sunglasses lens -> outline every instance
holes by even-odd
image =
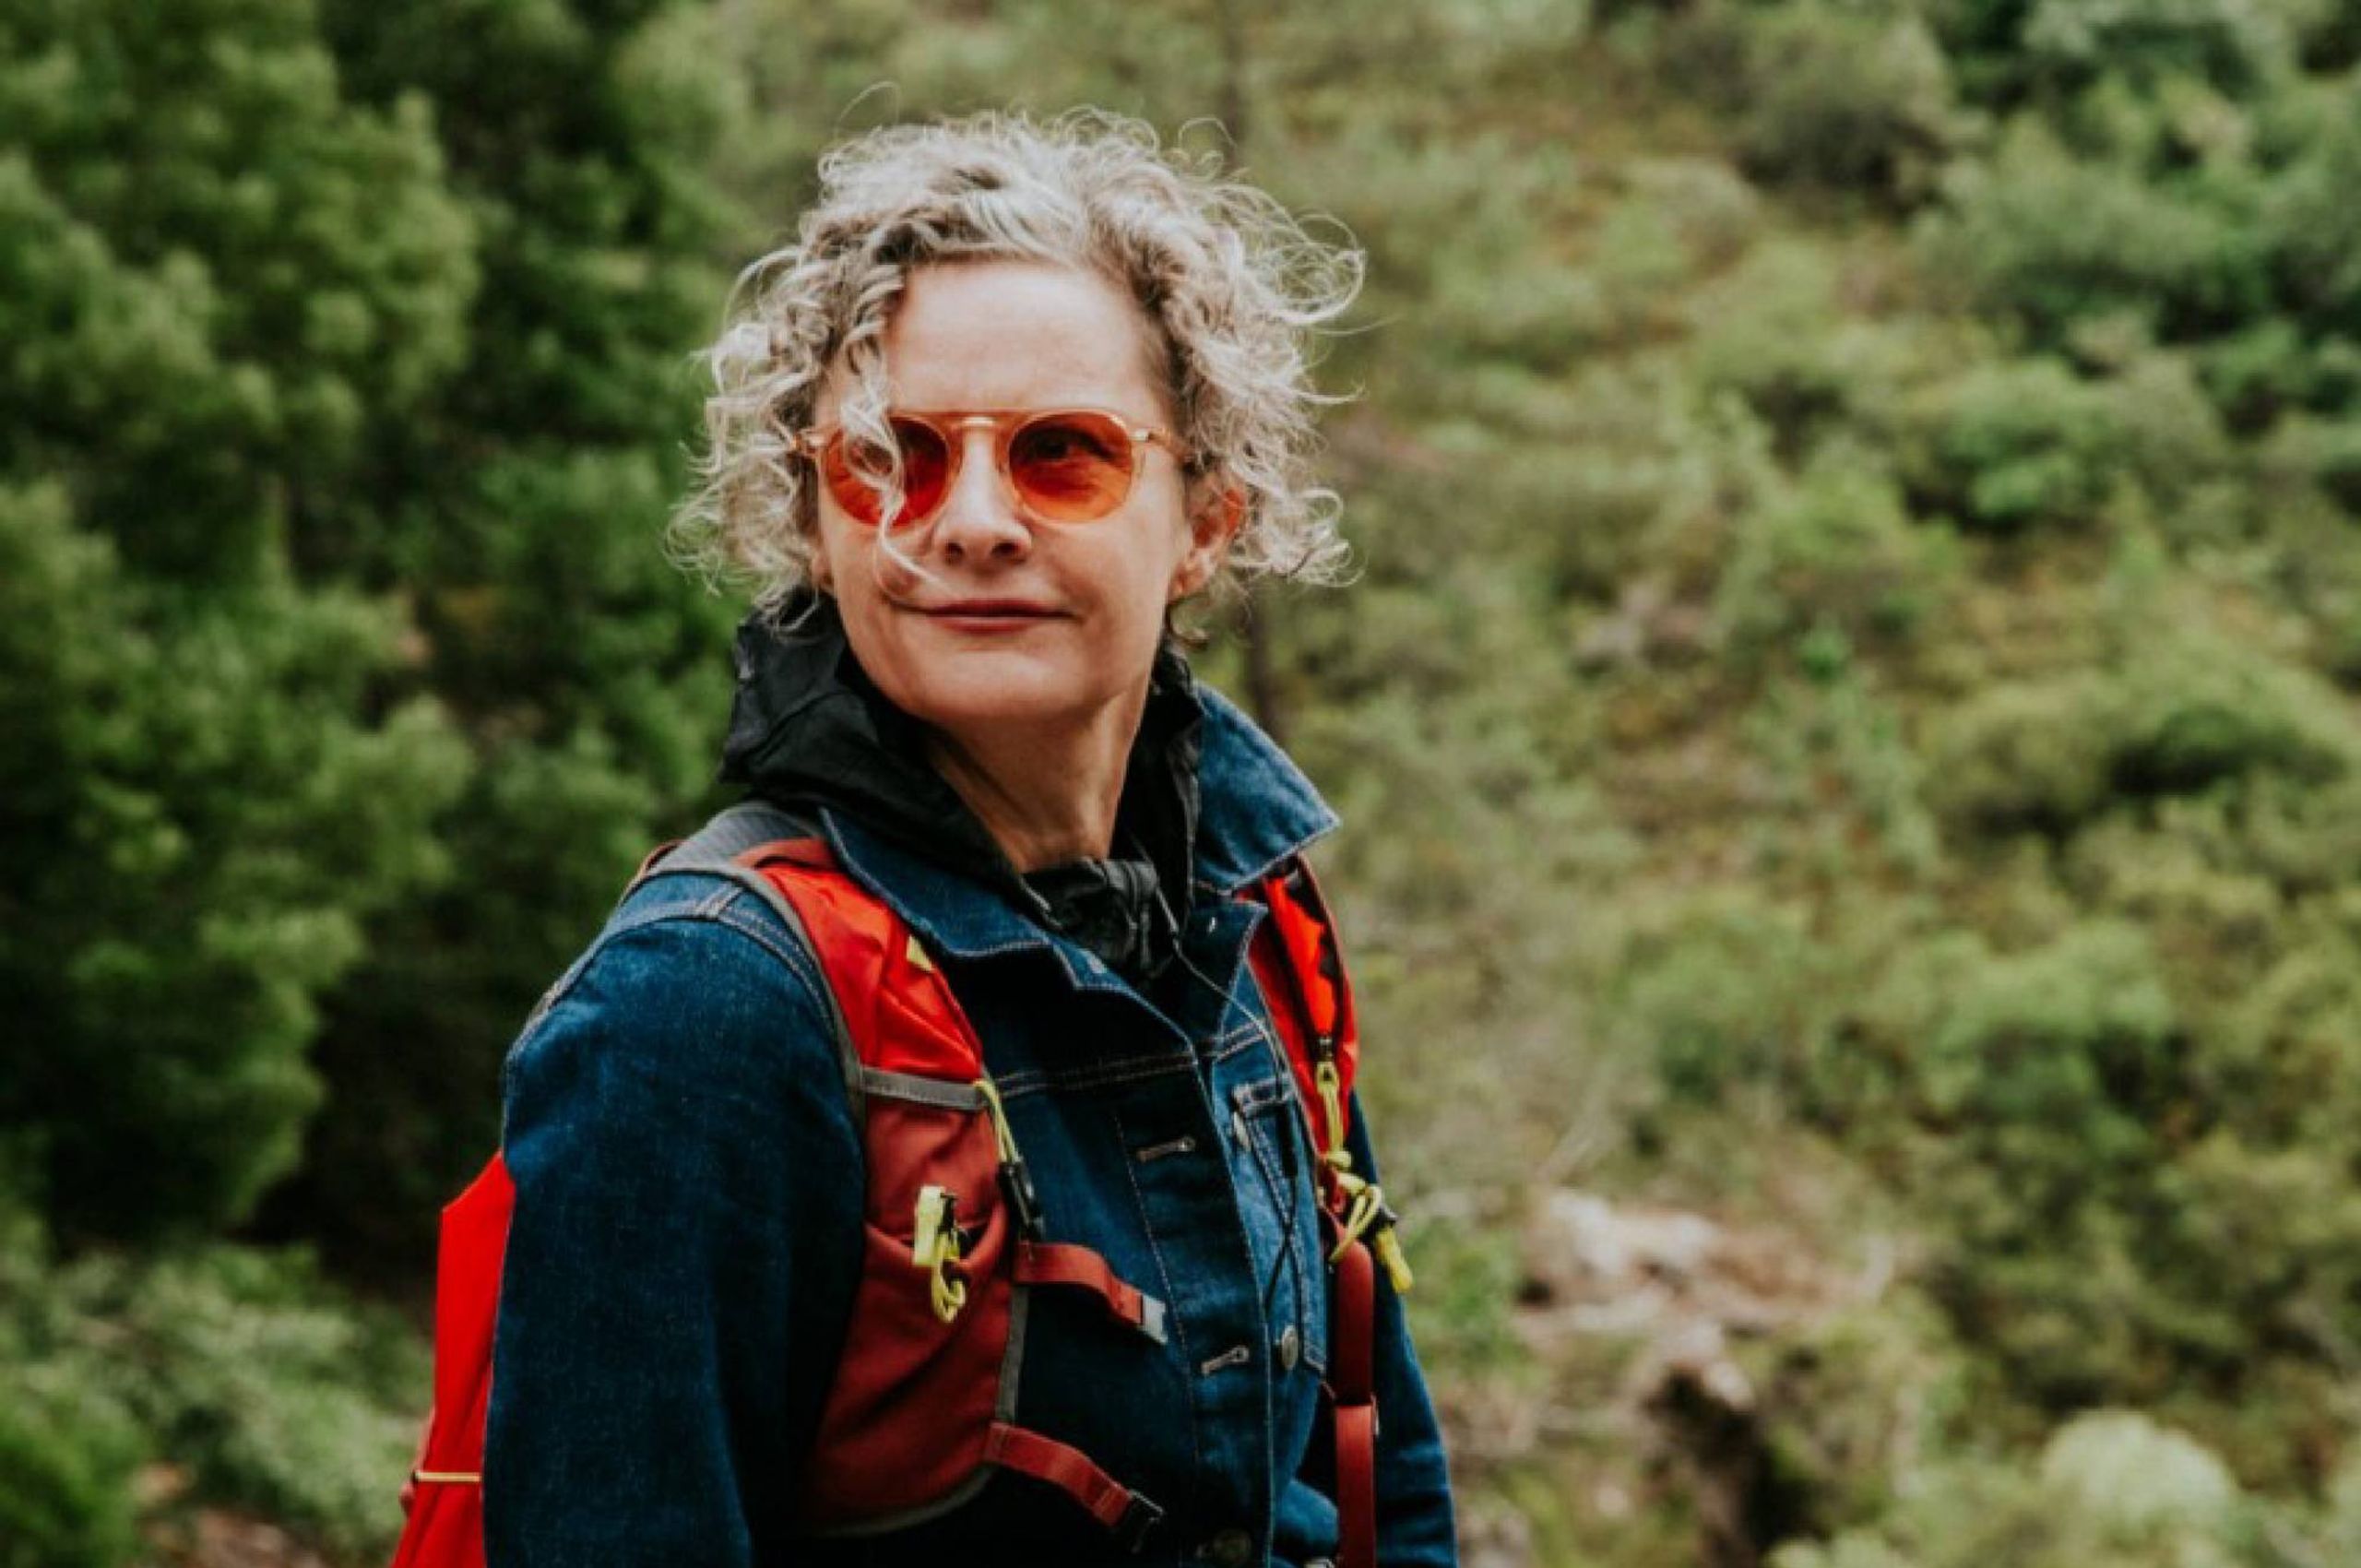
[[[892,471],[893,453],[848,434],[826,444],[821,460],[825,481],[837,505],[857,522],[873,528],[881,523],[885,497],[877,487]],[[922,521],[940,506],[949,481],[952,456],[943,436],[931,426],[914,419],[896,418],[889,422],[899,449],[902,469],[902,504],[896,515],[896,527]]]
[[[942,505],[949,485],[954,457],[944,435],[931,425],[912,419],[896,418],[890,422],[903,457],[905,503],[900,515],[905,523],[916,523],[930,517]]]
[[[1011,440],[1008,458],[1011,481],[1027,506],[1047,519],[1081,522],[1105,517],[1121,505],[1130,488],[1133,469],[1133,444],[1128,431],[1114,418],[1086,412],[1068,412],[1041,416],[1021,426]]]

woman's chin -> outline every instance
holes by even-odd
[[[955,735],[1034,732],[1088,723],[1092,716],[1104,712],[1115,695],[1104,689],[1103,681],[1072,671],[1016,658],[979,656],[962,659],[958,673],[944,679],[939,671],[898,704],[922,722]]]

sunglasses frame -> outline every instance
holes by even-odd
[[[1127,416],[1107,409],[1076,406],[1044,409],[889,410],[886,419],[912,421],[932,431],[944,444],[950,457],[940,497],[925,514],[906,512],[894,520],[895,529],[925,525],[942,511],[957,485],[966,456],[966,432],[979,427],[993,432],[994,466],[1005,495],[1021,515],[1038,521],[1074,525],[1098,521],[1119,510],[1135,486],[1149,445],[1162,445],[1184,469],[1191,459],[1188,450],[1171,433],[1158,426],[1134,424]],[[1086,518],[1061,519],[1040,516],[1020,493],[1011,468],[1011,452],[1018,434],[1038,422],[1080,415],[1104,419],[1125,434],[1133,456],[1123,492],[1104,512]],[[816,476],[826,488],[827,453],[843,441],[843,426],[838,422],[795,431],[788,437],[791,449],[813,462]],[[881,527],[862,520],[836,496],[838,505],[860,527]]]

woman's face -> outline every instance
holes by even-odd
[[[1098,520],[1064,524],[1028,517],[997,470],[993,432],[977,425],[958,432],[963,456],[950,495],[931,521],[895,530],[896,550],[925,570],[923,577],[880,549],[880,530],[852,520],[820,484],[814,580],[837,599],[853,652],[883,693],[905,712],[955,737],[1018,730],[1043,736],[1103,720],[1135,723],[1169,603],[1209,578],[1231,529],[1207,516],[1192,529],[1181,469],[1165,446],[1149,445],[1123,505]],[[884,339],[893,411],[1104,409],[1134,426],[1174,427],[1167,398],[1148,370],[1150,324],[1115,285],[1092,273],[1029,261],[992,261],[929,266],[912,271]],[[841,363],[819,399],[817,422],[833,423],[844,380]]]

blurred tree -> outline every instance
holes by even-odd
[[[406,104],[440,146],[450,198],[468,218],[480,281],[461,327],[461,360],[431,401],[371,431],[363,482],[376,527],[343,529],[314,564],[407,595],[422,633],[417,681],[457,716],[475,760],[469,790],[437,824],[455,876],[373,923],[367,959],[332,998],[316,1060],[335,1089],[314,1124],[302,1179],[273,1206],[271,1229],[317,1236],[347,1265],[404,1278],[428,1257],[438,1203],[497,1138],[499,1060],[532,1000],[589,937],[635,862],[661,836],[691,826],[710,788],[729,700],[728,605],[672,567],[660,546],[699,393],[690,354],[718,323],[722,276],[713,255],[730,211],[706,172],[734,104],[716,31],[727,18],[687,4],[474,0],[398,6],[322,0],[321,28],[351,93],[373,105]]]
[[[235,1220],[295,1158],[299,1128],[321,1092],[305,1059],[323,994],[362,954],[362,921],[434,881],[446,865],[428,830],[468,771],[438,705],[398,695],[406,628],[394,606],[302,580],[300,540],[343,527],[345,493],[363,482],[367,432],[410,419],[458,364],[463,315],[474,286],[468,218],[442,189],[438,157],[415,103],[361,110],[343,101],[302,0],[232,0],[173,7],[36,2],[11,10],[0,63],[0,332],[10,371],[0,382],[0,705],[10,743],[0,765],[0,986],[11,1020],[0,1041],[0,1120],[30,1142],[31,1182],[65,1233],[134,1235]]]

